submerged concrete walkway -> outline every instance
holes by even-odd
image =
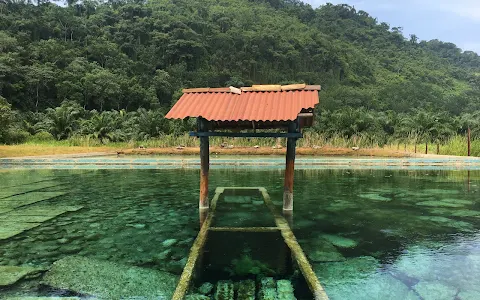
[[[109,155],[105,153],[99,153],[95,155],[75,155],[11,158],[0,158],[0,169],[29,169],[33,168],[64,169],[145,169],[200,168],[200,159],[195,156],[125,156]],[[335,168],[386,169],[418,168],[429,169],[461,169],[480,170],[480,157],[460,157],[446,156],[403,158],[349,157],[314,157],[298,156],[295,164],[301,169]],[[283,156],[216,156],[213,153],[210,163],[213,168],[230,168],[235,167],[258,168],[283,168],[285,163]]]

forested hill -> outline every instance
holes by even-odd
[[[94,1],[70,2],[64,7],[38,0],[38,5],[7,0],[0,3],[0,96],[6,99],[16,110],[43,112],[46,108],[60,106],[63,101],[74,101],[87,110],[120,110],[133,111],[139,108],[167,110],[178,98],[182,88],[191,87],[247,86],[253,84],[302,82],[322,85],[321,106],[326,116],[340,110],[358,110],[374,112],[408,113],[415,108],[444,113],[454,116],[480,109],[480,57],[474,52],[463,52],[453,44],[439,41],[420,41],[416,36],[404,37],[400,27],[392,27],[363,12],[346,5],[326,5],[316,9],[297,0],[194,0],[110,1],[103,3]]]

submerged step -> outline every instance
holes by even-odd
[[[219,281],[217,284],[214,299],[217,300],[233,300],[234,298],[234,286],[232,282],[230,281]]]
[[[259,287],[258,298],[260,300],[276,300],[277,298],[277,294],[276,285],[274,279],[270,277],[266,277],[268,278],[262,278],[260,281]]]
[[[255,299],[255,295],[256,289],[255,282],[252,280],[243,280],[245,281],[240,281],[238,285],[237,295],[236,299],[239,300],[253,300]]]
[[[276,280],[272,277],[264,277],[257,280],[257,282],[251,279],[242,280],[240,281],[222,280],[218,281],[214,288],[212,294],[212,289],[204,289],[203,286],[211,283],[205,283],[195,290],[197,292],[186,296],[185,300],[204,300],[211,299],[213,294],[213,300],[295,300],[294,289],[290,280],[284,279]]]

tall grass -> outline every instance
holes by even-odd
[[[199,147],[199,139],[195,137],[191,137],[187,134],[183,135],[165,135],[158,138],[150,139],[142,141],[114,142],[103,141],[87,136],[75,136],[66,140],[58,141],[50,139],[46,140],[37,140],[32,138],[25,143],[31,145],[54,146],[111,147],[118,149],[125,149],[142,147],[149,148],[164,148],[181,146],[188,147]],[[297,146],[311,148],[325,147],[348,148],[354,147],[367,148],[385,148],[393,151],[410,152],[415,152],[415,137],[408,138],[407,140],[390,139],[386,144],[382,145],[378,142],[385,138],[372,135],[360,134],[348,138],[340,135],[327,136],[325,134],[313,132],[305,132],[303,138],[297,141]],[[216,146],[225,145],[228,147],[274,147],[279,146],[286,147],[286,138],[236,138],[210,137],[210,146]],[[465,137],[457,135],[444,142],[439,145],[439,154],[465,156],[467,155],[467,143]],[[480,140],[473,140],[471,146],[472,156],[480,156]],[[428,154],[437,154],[437,144],[428,143]],[[425,143],[417,141],[417,153],[425,153]]]

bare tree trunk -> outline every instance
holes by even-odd
[[[440,154],[440,145],[441,144],[437,143],[437,155]]]
[[[428,142],[426,142],[425,147],[425,154],[428,154]]]
[[[415,141],[414,152],[417,153],[417,144]]]
[[[471,156],[471,131],[470,127],[468,127],[467,136],[467,140],[468,152],[468,156]]]
[[[404,152],[407,152],[407,145],[408,144],[404,143]]]
[[[36,103],[35,105],[37,113],[38,111],[39,95],[39,87],[37,83],[36,88]]]

